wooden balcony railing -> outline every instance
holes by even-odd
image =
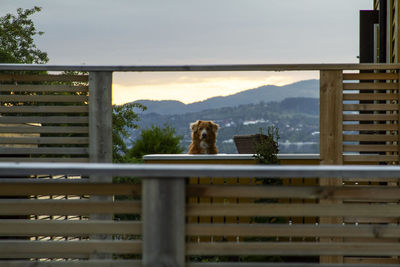
[[[105,161],[110,162],[111,141],[111,89],[113,72],[193,72],[206,71],[210,72],[221,71],[318,71],[320,76],[320,151],[322,164],[399,164],[398,145],[399,105],[399,64],[272,64],[238,65],[191,65],[169,66],[126,66],[44,65],[0,64],[0,71],[6,71],[0,78],[1,101],[3,105],[0,109],[1,114],[0,129],[2,133],[17,135],[21,138],[0,137],[0,144],[15,144],[14,148],[0,148],[0,153],[5,160],[32,161],[89,161],[94,162]],[[27,71],[46,71],[50,72],[71,71],[80,71],[89,72],[89,77],[76,77],[85,79],[86,85],[76,87],[79,83],[70,76],[39,75],[26,74]],[[50,135],[68,134],[73,136],[82,135],[78,138],[67,138],[63,139],[44,138],[43,133]],[[10,125],[10,122],[17,114],[22,125]],[[68,145],[62,154],[56,147]],[[33,126],[41,123],[42,127],[21,127],[28,124]],[[70,84],[68,88],[61,82],[67,79]],[[106,155],[106,159],[97,159],[97,155]],[[31,145],[30,147],[18,147],[21,143]],[[41,138],[34,138],[31,134],[39,134]],[[64,91],[63,97],[56,94]],[[45,126],[55,124],[61,127]],[[81,138],[90,135],[88,139]],[[66,96],[65,89],[69,92]]]
[[[182,266],[186,256],[188,266],[243,266],[238,262],[246,260],[245,266],[269,266],[271,259],[302,262],[299,266],[307,266],[311,262],[327,263],[398,264],[398,190],[399,138],[400,64],[292,64],[149,66],[71,66],[0,64],[0,161],[12,162],[3,169],[0,190],[0,225],[0,256],[3,260],[0,265],[15,264],[11,266],[57,266],[73,264],[85,266],[152,266],[153,260],[172,261],[174,266]],[[306,162],[281,158],[281,167],[256,166],[250,159],[235,159],[230,156],[217,155],[217,162],[208,162],[201,159],[180,162],[169,159],[173,163],[195,163],[201,165],[169,166],[136,166],[52,165],[47,162],[78,162],[111,163],[111,99],[112,73],[122,72],[268,71],[318,71],[320,75],[320,155]],[[143,187],[133,184],[112,184],[112,176],[126,175],[144,178]],[[63,75],[60,71],[81,71],[90,73],[79,75]],[[329,165],[325,167],[287,165],[308,163]],[[336,167],[330,165],[351,165],[384,165],[386,166]],[[41,162],[30,165],[11,163],[24,161]],[[41,179],[41,177],[56,178],[60,176],[76,179]],[[265,263],[251,263],[254,259]],[[236,164],[252,164],[243,167]],[[186,186],[183,177],[188,177]],[[206,264],[200,261],[215,261]]]
[[[231,185],[227,184],[185,184],[189,177],[224,179],[254,177],[260,180],[301,179],[354,179],[372,182],[384,179],[398,179],[400,175],[400,166],[298,166],[223,165],[217,164],[100,164],[78,163],[0,163],[0,173],[1,177],[40,175],[59,175],[87,177],[94,175],[107,175],[132,178],[118,179],[119,183],[92,182],[88,179],[0,179],[0,244],[0,266],[175,266],[179,267],[238,266],[316,266],[320,256],[345,256],[349,259],[342,266],[349,266],[361,257],[378,266],[389,263],[398,265],[400,229],[399,224],[383,224],[378,221],[364,225],[362,220],[370,218],[383,219],[400,217],[399,199],[400,192],[398,187],[370,186],[347,187],[310,185],[306,186],[289,186],[277,183],[273,185],[260,183]],[[322,223],[300,223],[295,220],[301,217],[353,217],[355,222],[338,224]],[[207,203],[192,203],[185,200],[191,196],[227,200]],[[215,222],[193,222],[192,217],[215,217]],[[90,218],[93,213],[110,215],[109,220],[98,220]],[[56,216],[75,216],[80,219],[56,220]],[[48,196],[65,195],[70,197],[61,199],[44,197]],[[8,219],[3,216],[26,216],[19,219]],[[230,202],[231,198],[240,198],[247,201]],[[389,202],[393,204],[370,204],[379,201]],[[111,256],[102,258],[92,257],[99,254]],[[344,202],[354,198],[359,202]],[[290,198],[294,201],[277,201]],[[48,217],[38,221],[37,217]],[[109,196],[103,199],[98,196]],[[321,264],[317,266],[333,266]]]

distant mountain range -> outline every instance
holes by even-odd
[[[259,133],[261,127],[266,132],[267,127],[273,125],[279,129],[280,137],[280,151],[283,153],[318,153],[319,131],[319,99],[315,98],[309,98],[298,97],[294,98],[287,98],[279,102],[260,102],[256,104],[249,104],[232,107],[225,107],[182,114],[177,114],[171,115],[154,113],[140,114],[139,129],[132,130],[129,138],[133,141],[138,139],[142,129],[148,129],[154,126],[163,127],[167,124],[175,129],[177,135],[183,137],[181,145],[185,150],[191,142],[191,135],[189,127],[190,123],[199,119],[204,120],[212,120],[221,126],[218,132],[217,147],[221,153],[237,153],[233,140],[234,135],[253,134]]]
[[[294,98],[294,97],[319,98],[319,80],[305,80],[302,81],[283,86],[268,85],[248,90],[235,94],[227,96],[214,97],[203,101],[190,104],[185,104],[179,101],[171,100],[160,101],[146,100],[137,100],[136,102],[143,104],[147,107],[147,111],[144,114],[154,113],[166,115],[190,113],[211,109],[216,109],[226,107],[233,107],[241,105],[254,104],[261,102],[279,102],[289,97]]]
[[[159,101],[143,100],[135,101],[145,105],[148,109],[144,112],[138,111],[140,118],[138,124],[140,128],[131,131],[130,138],[133,142],[139,137],[141,130],[156,126],[162,127],[167,124],[176,129],[176,134],[183,137],[181,144],[183,148],[187,148],[191,141],[189,124],[199,119],[204,120],[212,120],[220,125],[217,143],[220,153],[237,153],[233,140],[234,135],[259,133],[260,128],[266,130],[268,126],[274,126],[279,128],[280,136],[280,148],[282,153],[318,153],[319,131],[319,80],[306,80],[284,86],[265,86],[244,91],[240,93],[224,97],[214,97],[207,100],[186,105],[178,101]]]

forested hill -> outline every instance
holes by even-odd
[[[172,100],[163,101],[141,100],[135,101],[143,104],[149,109],[143,114],[156,113],[164,115],[180,114],[198,112],[210,109],[216,109],[224,107],[232,107],[249,104],[256,104],[260,102],[279,102],[288,97],[298,97],[319,98],[319,84],[318,80],[306,80],[283,86],[277,86],[269,85],[244,91],[233,95],[222,97],[214,97],[203,101],[190,104],[185,104],[181,102]]]
[[[132,140],[136,139],[140,133],[140,129],[150,128],[153,125],[162,126],[166,123],[175,128],[178,135],[183,136],[182,146],[186,149],[191,142],[189,124],[197,120],[212,120],[218,123],[220,126],[217,145],[221,153],[237,153],[233,140],[234,135],[258,133],[260,128],[266,129],[268,126],[273,125],[279,128],[280,136],[280,149],[282,153],[318,153],[319,131],[319,98],[295,97],[297,98],[287,98],[279,102],[275,101],[271,102],[259,102],[255,104],[249,104],[203,110],[203,111],[171,115],[145,112],[140,114],[139,129],[132,132]]]

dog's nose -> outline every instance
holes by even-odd
[[[207,133],[205,132],[203,132],[201,136],[202,138],[206,138],[207,137]]]

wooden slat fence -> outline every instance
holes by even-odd
[[[91,71],[91,79],[86,75],[0,74],[0,161],[31,161],[110,162],[110,136],[99,131],[104,125],[110,130],[111,118],[104,118],[98,125],[89,121],[100,121],[102,113],[97,112],[101,104],[89,105],[88,81],[99,89],[89,95],[112,101],[106,94],[110,93],[112,71],[258,71],[313,70],[320,71],[321,113],[321,165],[362,164],[399,165],[399,64],[291,64],[289,65],[177,66],[74,66],[1,65],[3,71],[61,71],[66,70]],[[227,175],[216,172],[210,176],[198,178],[198,182],[187,186],[187,197],[198,198],[184,206],[187,218],[185,256],[192,261],[188,266],[198,266],[210,262],[207,266],[222,266],[245,263],[249,266],[268,266],[274,260],[303,262],[297,266],[306,266],[310,263],[379,264],[399,264],[398,225],[398,175],[387,177],[380,175],[364,180],[357,175],[340,177],[324,175],[321,179],[295,176],[283,178],[281,185],[263,186],[248,175]],[[162,222],[168,217],[159,207],[171,208],[165,198],[158,207],[142,205],[136,193],[134,201],[115,201],[114,197],[119,192],[105,191],[114,185],[106,185],[111,174],[97,173],[92,177],[93,187],[88,188],[59,184],[49,185],[31,186],[23,183],[6,185],[0,198],[4,238],[0,239],[1,266],[7,266],[12,258],[15,266],[26,266],[39,264],[43,266],[81,265],[92,266],[142,266],[137,260],[114,261],[111,257],[98,261],[98,254],[135,254],[137,258],[143,252],[143,266],[149,266],[149,259],[157,259],[157,255],[146,256],[157,243],[145,238],[152,230],[143,221],[141,233],[138,214],[149,220],[148,208],[152,207],[160,211],[153,224],[163,234]],[[115,215],[121,213],[134,214],[134,224],[127,223],[135,232],[112,232]],[[82,178],[80,173],[71,175],[61,172],[47,174],[29,172],[21,176],[3,173],[3,177],[70,178]],[[65,232],[55,229],[59,219],[61,224],[78,226]],[[173,247],[181,243],[173,241],[174,235],[164,235],[172,238],[163,248]],[[103,229],[84,232],[86,221],[91,229]],[[140,235],[150,246],[140,245]],[[117,228],[126,227],[125,222],[117,222]],[[15,194],[5,192],[6,188],[15,189]],[[187,172],[188,177],[197,177],[197,173]],[[167,230],[179,231],[170,224]],[[51,259],[47,264],[36,259]],[[85,261],[69,261],[72,259],[85,259]],[[131,239],[124,239],[127,234]],[[30,219],[47,219],[38,221]]]
[[[99,96],[98,90],[106,91],[102,95],[111,95],[111,81],[102,83],[100,89],[97,80],[103,73],[91,73],[91,81],[89,87],[89,75],[81,73],[71,73],[65,74],[41,72],[17,72],[1,72],[0,77],[0,162],[111,162],[111,122],[111,100],[105,97]],[[87,193],[72,192],[67,190],[68,185],[60,191],[61,186],[52,187],[42,192],[32,192],[35,185],[27,191],[16,194],[19,190],[15,188],[8,188],[12,193],[6,192],[9,185],[3,184],[1,198],[3,205],[0,212],[1,218],[10,221],[22,219],[29,223],[36,220],[49,222],[62,221],[86,221],[90,218],[94,221],[100,221],[105,215],[104,207],[110,214],[117,208],[114,204],[104,204],[99,198],[103,193],[93,196],[94,190]],[[10,236],[6,233],[1,239],[18,239],[9,247],[15,249],[15,253],[11,253],[0,244],[1,250],[12,258],[18,258],[24,255],[23,250],[18,247],[24,247],[26,240],[38,242],[26,246],[38,247],[43,246],[40,242],[50,240],[55,242],[88,240],[88,235],[83,232],[72,235],[66,234],[62,231],[44,234],[39,232],[35,234]],[[83,178],[90,178],[77,175],[69,176],[59,173],[50,175],[33,173],[24,175],[2,176],[0,180],[10,178],[15,179],[28,178],[40,180],[46,179],[53,180],[64,179],[77,181]],[[95,258],[96,253],[102,253],[102,249],[97,249],[95,244],[103,234],[94,233],[88,245],[80,245],[86,248],[92,247],[92,252],[85,251],[86,258],[90,255]],[[50,257],[61,256],[61,252],[53,252],[50,248],[49,254],[40,257]],[[63,243],[54,243],[54,249],[62,250]],[[89,179],[94,182],[99,181],[99,176],[93,176]],[[103,177],[103,183],[111,182],[111,177]],[[35,252],[24,254],[29,257],[36,258]],[[102,118],[110,124],[104,124],[97,114],[101,114]],[[65,249],[73,251],[70,243]],[[92,149],[101,145],[100,149]],[[90,204],[86,203],[90,199]]]
[[[399,135],[399,101],[400,97],[399,90],[399,73],[396,71],[382,71],[383,70],[369,73],[343,73],[343,140],[344,164],[366,163],[377,164],[399,164],[399,151],[398,147]]]
[[[138,260],[141,253],[141,223],[137,219],[141,211],[141,201],[132,199],[140,197],[140,185],[131,184],[90,183],[80,180],[45,180],[41,179],[25,182],[11,183],[1,183],[0,190],[0,213],[3,217],[19,215],[20,219],[12,218],[0,219],[0,266],[7,266],[11,259],[21,263],[13,266],[29,266],[29,263],[41,265],[39,261],[31,261],[35,259],[53,262],[55,267],[59,264],[54,261],[65,261],[75,264],[72,259],[84,260],[82,266],[96,253],[105,253],[119,255],[129,254],[132,260],[121,262],[122,256],[116,262],[100,261],[98,266],[109,264],[113,266],[139,266]],[[116,217],[110,220],[92,220],[89,215],[94,214],[108,214]],[[108,235],[113,237],[108,240],[98,240],[91,236]],[[116,200],[98,200],[97,196],[113,196]],[[39,196],[54,196],[62,194],[61,200],[50,197],[46,199]],[[124,214],[124,220],[118,221],[118,214]],[[93,261],[90,266],[96,266]],[[118,200],[122,198],[128,200]],[[42,219],[46,217],[50,219]]]
[[[0,161],[12,161],[77,162],[89,162],[89,152],[88,148],[89,142],[89,98],[88,75],[42,74],[4,74],[0,75]]]
[[[283,184],[272,186],[257,184],[201,184],[187,184],[184,188],[186,196],[225,199],[237,198],[270,200],[277,199],[310,200],[309,202],[301,201],[281,202],[269,201],[186,203],[182,214],[186,219],[186,226],[177,230],[184,231],[186,243],[182,249],[188,261],[186,266],[272,266],[311,266],[318,263],[320,256],[344,256],[349,259],[346,263],[354,262],[383,264],[387,263],[398,264],[397,258],[400,254],[400,225],[394,224],[345,222],[341,224],[279,220],[267,223],[253,219],[265,217],[286,218],[352,217],[356,219],[385,219],[400,216],[400,205],[394,204],[400,200],[398,187],[376,186],[296,186]],[[84,266],[140,266],[153,266],[145,264],[144,242],[150,242],[156,246],[166,241],[160,237],[159,241],[146,238],[143,228],[145,224],[168,232],[172,229],[163,227],[180,212],[172,214],[149,213],[144,202],[162,209],[171,197],[167,194],[156,196],[141,193],[158,189],[149,184],[137,184],[138,179],[113,184],[85,180],[23,179],[14,180],[8,179],[0,182],[0,213],[4,216],[25,215],[19,219],[0,219],[0,265],[15,264],[10,266],[34,266],[62,266],[63,262]],[[118,176],[126,176],[130,170],[132,177],[140,177],[145,180],[162,181],[168,188],[180,178],[186,179],[194,174],[202,179],[218,175],[219,179],[229,178],[234,171],[239,176],[276,179],[288,176],[289,166],[272,167],[266,166],[224,165],[226,176],[217,171],[221,165],[89,165],[56,165],[48,163],[48,176],[65,172],[65,176],[113,173]],[[311,166],[291,166],[291,179],[296,180],[334,177],[329,179],[347,179],[346,170],[353,167],[339,169],[335,176],[329,170]],[[383,170],[375,179],[368,168],[358,170],[356,176],[369,180],[396,179],[400,176],[400,168],[392,168],[390,173],[384,173],[386,167],[378,165],[376,171]],[[0,174],[4,175],[6,167],[10,169],[9,175],[28,173],[46,173],[44,167],[36,170],[34,165],[11,164],[0,166]],[[245,220],[194,223],[189,220],[192,216],[250,218]],[[77,216],[85,220],[31,220],[39,216]],[[34,196],[55,194],[81,197],[85,199],[39,199]],[[85,217],[93,213],[110,215],[110,220],[98,220]],[[92,259],[91,255],[99,253],[113,254],[111,259]],[[108,239],[92,238],[99,235],[109,235]],[[349,198],[358,199],[357,203],[345,201]],[[51,166],[61,166],[58,171]],[[101,200],[98,196],[110,196]],[[276,265],[277,261],[287,264]],[[166,244],[174,244],[173,239]]]
[[[321,131],[321,164],[328,164],[347,165],[352,164],[399,165],[399,130],[400,120],[399,105],[400,95],[399,70],[372,70],[357,71],[344,69],[339,71],[321,71],[321,97],[320,101]],[[363,216],[356,211],[352,214],[339,214],[335,217],[321,218],[323,220],[338,224],[350,224],[367,225],[380,223],[386,225],[399,224],[398,217],[391,212],[387,212],[385,217],[380,212],[388,207],[397,209],[398,203],[396,199],[376,199],[372,198],[367,200],[354,193],[345,198],[334,201],[339,205],[345,205],[350,212],[352,206],[369,204],[371,209],[383,208],[376,212],[376,216]],[[344,179],[340,182],[345,189],[367,190],[398,190],[398,179],[385,179],[361,180],[354,177]],[[369,257],[365,255],[351,256],[342,253],[341,257],[321,259],[322,262],[331,263],[399,263],[399,258],[395,255],[391,257]],[[362,237],[344,237],[340,239],[343,243],[362,242],[381,242],[383,241]],[[331,184],[336,180],[322,179],[321,184]]]

